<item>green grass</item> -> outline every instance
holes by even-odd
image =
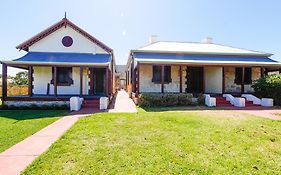
[[[60,118],[60,116],[67,114],[67,111],[57,110],[59,111],[49,110],[0,110],[0,152],[2,152],[10,147],[15,144],[19,142],[38,131],[48,125]]]
[[[37,159],[22,173],[26,175],[37,174],[74,174],[72,175],[81,174],[277,174],[281,172],[281,122],[248,116],[244,114],[233,113],[229,111],[216,111],[211,111],[152,112],[145,112],[141,111],[137,114],[116,114],[104,113],[81,119],[59,140],[45,153]]]

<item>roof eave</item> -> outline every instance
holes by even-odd
[[[175,54],[192,55],[211,55],[228,56],[249,56],[266,57],[270,57],[274,54],[266,53],[261,53],[257,54],[253,53],[229,53],[211,52],[191,52],[173,51],[168,51],[150,50],[131,50],[132,53],[151,53],[168,54]]]
[[[162,64],[167,63],[172,64],[181,64],[198,65],[214,65],[212,66],[219,65],[229,65],[229,66],[233,65],[237,65],[258,66],[268,66],[277,67],[281,67],[281,63],[277,62],[250,62],[234,61],[228,62],[230,61],[203,61],[185,60],[169,60],[171,59],[163,60],[143,59],[137,59],[135,60],[139,63],[153,63]]]
[[[134,53],[131,51],[130,51],[127,62],[126,67],[126,69],[129,69],[131,61],[133,58],[132,54]]]
[[[37,38],[45,34],[50,32],[52,33],[61,27],[59,26],[62,25],[65,23],[65,18],[63,18],[63,19],[56,23],[44,30],[27,40],[20,44],[16,46],[16,49],[23,50],[27,51],[28,49],[29,46],[30,48],[30,43],[33,41],[39,39]],[[54,28],[58,28],[56,30],[50,31],[50,30]],[[38,41],[42,39],[42,38],[38,40]]]
[[[76,62],[78,63],[68,62],[38,62],[34,61],[36,62],[26,61],[0,61],[3,65],[3,63],[5,64],[22,65],[61,65],[78,66],[107,66],[111,63],[110,62],[102,63],[82,63]]]

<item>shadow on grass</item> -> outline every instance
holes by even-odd
[[[249,107],[242,108],[236,107],[216,107],[198,106],[176,106],[172,107],[139,107],[140,109],[145,111],[146,112],[157,112],[174,111],[194,111],[211,110],[280,110],[280,114],[281,112],[281,107],[263,107],[259,106]]]
[[[0,110],[0,117],[12,119],[17,120],[27,120],[32,119],[49,118],[63,116],[69,113],[67,110]]]
[[[173,107],[140,107],[139,106],[140,110],[144,110],[146,112],[157,112],[174,111],[181,111],[198,110],[217,110],[214,108],[202,106],[175,106]]]

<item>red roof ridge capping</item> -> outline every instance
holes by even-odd
[[[91,41],[99,46],[109,53],[112,53],[113,51],[113,50],[102,42],[97,39],[79,27],[66,18],[63,18],[63,19],[50,27],[44,30],[28,40],[17,46],[15,47],[18,49],[28,51],[28,48],[35,43],[49,35],[59,29],[64,26],[66,27],[68,25],[73,29],[78,32],[82,35],[87,38]]]

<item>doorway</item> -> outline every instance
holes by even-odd
[[[89,71],[91,71],[90,80],[90,95],[105,95],[106,88],[105,90],[106,82],[106,68],[93,68]]]
[[[186,82],[187,86],[186,91],[188,93],[203,93],[204,91],[204,71],[203,67],[187,67],[186,72]]]

